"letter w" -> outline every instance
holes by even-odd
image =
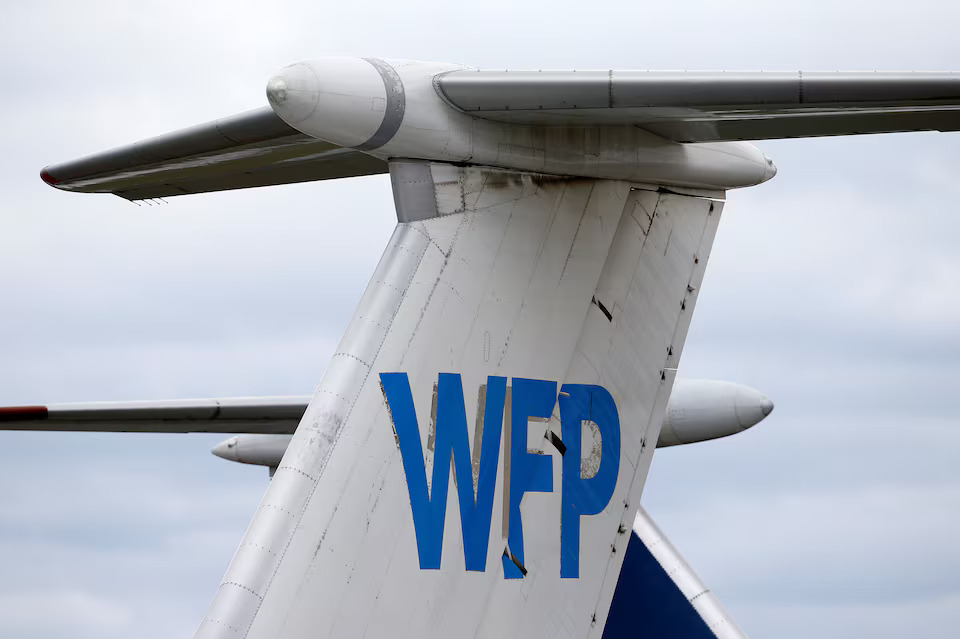
[[[480,458],[471,464],[471,459],[462,384],[460,374],[440,373],[435,397],[436,433],[432,481],[429,490],[426,479],[426,467],[419,428],[407,373],[380,373],[381,384],[391,417],[407,480],[421,569],[440,569],[449,477],[449,460],[452,459],[459,502],[466,569],[473,571],[485,571],[498,464],[506,384],[506,378],[489,376],[486,388],[481,387],[480,391],[474,447],[480,446]],[[475,498],[474,491],[474,472],[477,477]]]

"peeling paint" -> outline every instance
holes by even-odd
[[[380,381],[379,385],[384,398],[384,403],[386,407],[387,413],[394,436],[397,449],[399,452],[400,444],[399,437],[397,433],[393,415],[387,398],[386,391],[383,385],[382,381]]]
[[[475,423],[475,430],[472,448],[472,470],[474,493],[474,497],[476,500],[479,484],[479,474],[482,449],[481,445],[484,427],[484,417],[486,406],[486,396],[487,386],[484,384],[479,387],[476,418]]]
[[[582,479],[589,479],[595,477],[600,467],[602,459],[602,438],[598,426],[592,421],[584,420],[581,430],[582,441],[581,445],[581,449],[586,454],[581,459],[581,464],[580,475]]]
[[[431,412],[427,440],[427,450],[432,453],[435,449],[436,435],[436,427],[438,398],[438,385],[434,382],[431,408]]]
[[[510,552],[508,547],[504,547],[503,556],[509,559],[520,571],[523,577],[527,576],[528,572],[521,562]]]

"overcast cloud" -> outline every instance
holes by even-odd
[[[159,398],[309,393],[319,379],[395,223],[388,179],[376,177],[171,199],[167,206],[139,207],[115,197],[66,194],[47,187],[36,176],[42,166],[265,104],[263,88],[272,71],[301,59],[326,55],[405,57],[514,68],[951,69],[960,61],[960,6],[945,2],[631,2],[469,3],[165,2],[7,2],[0,26],[0,109],[5,152],[0,159],[0,404]],[[644,497],[648,510],[752,637],[938,637],[955,634],[960,614],[960,429],[956,413],[960,376],[960,218],[956,211],[960,134],[918,134],[760,144],[780,167],[772,183],[730,194],[681,367],[681,375],[745,382],[767,393],[778,405],[769,420],[737,438],[658,451]],[[0,636],[33,639],[190,638],[267,484],[266,470],[216,460],[208,452],[219,436],[0,433]]]

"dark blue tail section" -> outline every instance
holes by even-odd
[[[716,639],[714,634],[650,552],[634,531],[631,536],[607,620],[602,639],[634,639],[638,637],[649,639]]]

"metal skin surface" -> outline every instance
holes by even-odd
[[[242,435],[232,437],[216,445],[211,452],[218,457],[231,461],[274,468],[279,466],[282,456],[289,444],[291,435]]]
[[[847,105],[868,108],[872,105],[925,106],[955,105],[960,98],[960,74],[950,73],[809,72],[641,71],[623,70],[581,71],[541,71],[471,70],[445,74],[436,81],[444,96],[463,110],[484,112],[509,110],[627,108],[647,107],[705,109],[720,105],[765,106],[791,105],[812,111]]]
[[[426,637],[456,635],[599,636],[615,584],[625,538],[617,530],[629,528],[654,447],[670,388],[719,213],[719,201],[632,189],[627,183],[513,174],[465,167],[451,185],[448,166],[431,172],[438,217],[400,224],[196,636],[205,637],[393,636],[401,623],[408,633]],[[460,372],[470,415],[476,410],[472,391],[491,374],[600,384],[614,395],[623,424],[621,474],[609,506],[598,515],[581,517],[580,578],[561,579],[559,573],[559,494],[530,495],[522,501],[527,577],[506,580],[497,560],[503,548],[501,508],[494,508],[485,572],[465,572],[459,555],[455,504],[448,498],[441,569],[420,570],[401,460],[377,375],[384,371],[404,371],[409,377],[418,416],[426,416],[438,371]],[[559,432],[559,426],[534,422],[528,444],[553,458],[554,485],[560,485],[560,452],[544,450],[544,426]],[[592,300],[603,299],[611,320]],[[420,187],[394,182],[400,191]],[[398,192],[397,202],[417,201]]]
[[[153,138],[83,158],[46,167],[40,172],[43,181],[61,190],[95,193],[112,193],[130,200],[150,199],[195,193],[338,178],[387,172],[387,163],[366,154],[334,145],[303,134],[283,122],[269,106]]]
[[[773,177],[776,168],[759,150],[744,141],[687,145],[677,144],[632,125],[536,126],[506,124],[478,118],[448,104],[437,91],[434,81],[440,74],[465,68],[459,65],[410,61],[390,61],[332,58],[298,63],[281,71],[267,83],[267,97],[277,114],[293,127],[309,135],[344,147],[361,148],[378,158],[419,158],[444,162],[459,162],[565,176],[578,176],[717,190],[756,185]],[[377,129],[396,113],[402,99],[403,118],[394,135],[371,141]],[[359,62],[376,73],[357,72]],[[286,90],[288,86],[303,87],[295,92]],[[386,66],[394,73],[376,72]]]
[[[661,71],[538,71],[476,70],[448,72],[437,78],[438,89],[451,104],[478,117],[519,124],[570,125],[586,122],[635,125],[677,142],[745,140],[925,130],[951,131],[960,128],[960,75],[953,73],[851,72],[709,72]]]
[[[657,444],[658,448],[710,440],[732,435],[750,428],[768,416],[773,410],[773,402],[758,391],[743,385],[714,380],[679,380],[672,392],[663,426]]]
[[[0,430],[84,431],[89,432],[157,432],[180,433],[203,432],[226,433],[292,433],[301,417],[310,397],[291,396],[287,397],[269,397],[113,402],[71,403],[29,407],[0,407]]]

